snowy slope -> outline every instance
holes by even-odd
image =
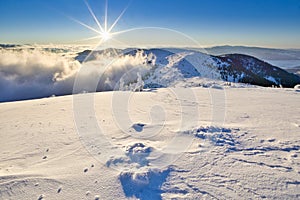
[[[239,88],[210,89],[206,88],[166,88],[151,91],[139,92],[107,92],[41,99],[0,104],[0,199],[173,199],[298,199],[300,195],[300,148],[299,91],[293,89]],[[92,122],[97,122],[98,126],[96,130]],[[90,113],[89,109],[95,112]]]
[[[147,87],[164,87],[173,86],[183,81],[189,81],[190,78],[206,78],[214,80],[221,80],[231,82],[249,83],[250,84],[270,87],[273,86],[280,86],[293,88],[295,85],[300,83],[300,78],[281,69],[256,58],[250,56],[239,54],[231,54],[219,56],[213,56],[193,50],[183,49],[139,49],[135,50],[130,49],[122,51],[127,56],[135,56],[139,54],[143,54],[145,58],[144,64],[152,64],[152,68],[144,79]],[[94,59],[95,54],[102,54],[103,52],[96,51],[91,53],[87,60]],[[88,55],[84,52],[78,56],[81,59]],[[120,50],[115,50],[120,54]]]
[[[271,65],[254,57],[238,54],[231,54],[227,55],[221,56],[219,58],[228,65],[223,65],[219,68],[222,75],[222,79],[231,81],[247,83],[264,86],[270,86],[274,85],[278,86],[282,85],[284,87],[293,87],[300,82],[300,78],[297,76],[277,67]]]

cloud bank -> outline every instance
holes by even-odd
[[[126,84],[136,81],[139,74],[145,75],[152,68],[145,61],[146,57],[141,53],[134,56],[128,55],[117,58],[108,57],[100,54],[93,59],[81,65],[79,62],[71,58],[47,51],[43,50],[22,49],[14,50],[0,49],[0,102],[30,99],[46,97],[54,95],[65,95],[72,94],[75,79],[80,80],[82,90],[90,92],[119,89],[120,80]]]
[[[76,93],[84,91],[92,92],[95,91],[102,91],[121,90],[125,89],[124,85],[128,85],[129,89],[131,84],[137,81],[139,75],[143,76],[147,75],[154,66],[154,63],[147,63],[148,57],[142,51],[137,53],[134,55],[125,55],[117,58],[115,57],[107,56],[104,52],[104,54],[93,55],[93,59],[87,58],[88,62],[84,63],[83,66],[79,72],[77,77],[77,81],[81,85],[75,89],[77,89]],[[120,84],[123,85],[121,89]]]

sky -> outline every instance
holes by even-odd
[[[160,27],[141,29],[118,35],[118,42],[130,45],[145,45],[149,44],[165,46],[182,45],[191,46],[195,44],[203,46],[230,45],[239,45],[284,48],[300,48],[300,0],[295,0],[107,0],[108,9],[107,14],[109,28],[127,6],[127,9],[111,32],[116,32],[129,29],[145,27]],[[92,41],[84,40],[99,34],[73,21],[75,19],[97,30],[97,25],[83,0],[0,0],[0,43],[29,44],[35,43],[40,44],[70,44],[82,42],[97,42],[98,39]],[[87,0],[90,6],[102,25],[105,18],[105,0]]]

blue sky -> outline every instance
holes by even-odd
[[[108,0],[108,21],[111,25],[125,7],[129,5],[128,9],[116,26],[114,31],[118,31],[138,27],[150,26],[168,28],[182,32],[190,36],[203,46],[224,45],[239,45],[273,47],[286,48],[300,48],[300,0]],[[95,36],[94,32],[69,19],[68,15],[83,22],[93,27],[97,27],[90,14],[83,0],[0,0],[0,43],[71,43],[89,37]],[[88,1],[98,18],[103,21],[105,4],[105,0],[90,0]],[[145,40],[155,34],[136,33],[132,32],[131,35],[141,40]],[[163,38],[157,39],[163,45],[167,45]],[[161,31],[161,35],[169,35],[167,31]],[[134,41],[126,41],[126,37],[124,37],[125,42],[131,43]]]

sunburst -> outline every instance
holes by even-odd
[[[184,37],[188,39],[194,43],[198,47],[200,46],[198,42],[194,39],[186,34],[176,30],[168,28],[162,27],[153,26],[145,27],[146,26],[139,27],[135,27],[127,29],[122,29],[118,31],[113,31],[113,30],[125,13],[133,0],[129,0],[128,4],[119,15],[112,24],[111,26],[108,26],[108,0],[105,0],[105,2],[104,19],[102,23],[100,21],[95,14],[88,2],[88,0],[83,0],[90,14],[97,26],[95,27],[90,26],[76,19],[69,16],[66,16],[70,19],[86,28],[97,34],[95,36],[75,41],[78,42],[93,40],[99,39],[99,42],[95,44],[97,48],[102,48],[106,46],[103,43],[113,40],[118,45],[128,47],[128,46],[127,42],[125,42],[118,40],[116,36],[130,32],[142,30],[153,30],[166,31],[174,33],[182,37]],[[111,42],[110,45],[112,44]]]
[[[84,41],[98,39],[100,40],[99,45],[107,41],[112,39],[118,41],[112,37],[114,36],[124,32],[124,29],[123,31],[113,32],[114,27],[115,27],[124,14],[128,8],[129,4],[127,5],[116,19],[112,24],[112,25],[108,27],[108,0],[105,0],[105,3],[104,20],[102,24],[99,19],[97,17],[89,4],[87,0],[84,0],[86,6],[89,11],[90,14],[97,25],[97,28],[94,28],[74,18],[70,17],[69,18],[79,24],[92,31],[98,35],[88,38],[83,39],[80,41]]]

